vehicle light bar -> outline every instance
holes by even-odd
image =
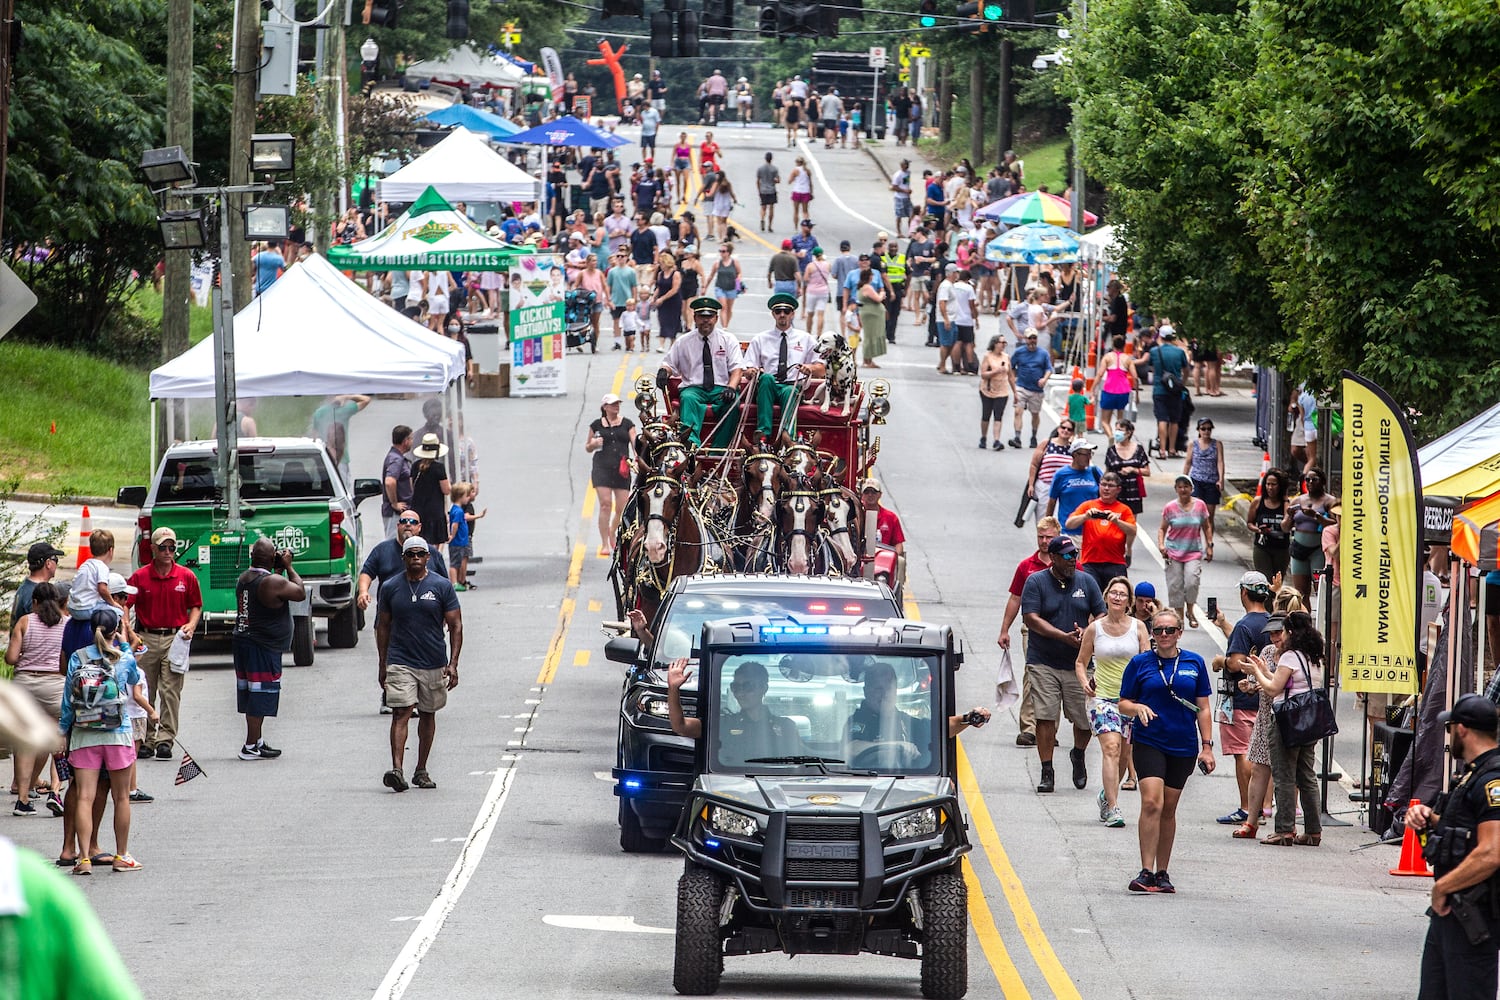
[[[788,636],[794,637],[815,636],[843,637],[848,636],[895,636],[897,631],[889,627],[866,624],[850,625],[764,625],[759,627],[759,634],[762,638]]]

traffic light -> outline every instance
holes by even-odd
[[[814,38],[821,36],[823,26],[823,17],[821,5],[817,0],[782,0],[779,4],[778,29],[778,37],[783,38],[789,37]]]
[[[979,19],[982,0],[970,0],[970,2],[960,3],[956,10],[956,17],[968,19],[971,23],[961,23],[955,26],[956,32],[962,34],[976,33],[984,31],[988,28],[985,23]]]
[[[757,23],[757,29],[759,37],[772,38],[777,38],[779,16],[776,3],[770,3],[760,7]]]
[[[674,54],[674,22],[672,14],[666,10],[657,10],[650,16],[650,55],[654,58],[672,58]]]
[[[698,12],[686,8],[677,14],[677,56],[685,58],[692,58],[699,55],[699,36],[700,22]]]
[[[983,21],[992,23],[1004,20],[1005,16],[1005,6],[998,0],[981,0],[980,9],[980,16]]]
[[[448,39],[465,40],[469,35],[469,27],[468,20],[470,9],[469,0],[447,0],[447,18],[445,35]]]
[[[644,17],[644,5],[643,0],[603,0],[601,12],[601,19],[607,19],[613,16],[619,16],[640,18]]]
[[[392,28],[396,27],[400,8],[400,0],[383,0],[377,3],[367,0],[362,17],[363,24]]]
[[[731,38],[734,23],[734,0],[704,0],[702,21],[703,37],[721,39]]]
[[[920,0],[919,7],[919,26],[923,28],[934,28],[937,24],[937,0]]]

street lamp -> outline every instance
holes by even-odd
[[[372,38],[367,38],[361,45],[359,49],[361,60],[361,86],[367,86],[378,79],[378,68],[379,46]]]

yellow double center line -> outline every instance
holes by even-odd
[[[970,821],[985,855],[1001,886],[1020,934],[1054,996],[1060,1000],[1081,1000],[1081,995],[1062,965],[1043,930],[1017,873],[1008,858],[961,741],[957,746],[957,773],[959,786],[969,810]],[[963,861],[964,876],[968,888],[970,917],[977,938],[1005,997],[1017,1000],[1031,996],[1005,946],[983,890],[968,856]],[[904,599],[904,612],[912,620],[922,620],[917,602],[908,596]]]
[[[579,541],[573,547],[557,621],[536,681],[537,685],[548,685],[554,681],[563,656],[568,634],[576,607],[578,590],[581,584],[581,573],[587,549],[587,542]],[[580,513],[582,535],[586,538],[597,502],[595,492],[591,487],[586,490]],[[611,392],[620,396],[630,358],[629,352],[622,354],[619,366],[614,375]],[[637,365],[637,373],[641,366]]]

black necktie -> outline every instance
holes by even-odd
[[[778,382],[785,382],[787,377],[788,367],[788,339],[786,331],[781,331],[781,336],[778,355],[778,365],[776,377]]]
[[[715,380],[712,351],[709,337],[705,336],[702,341],[702,365],[703,369],[702,380],[702,386],[705,391],[712,391],[715,386]]]

